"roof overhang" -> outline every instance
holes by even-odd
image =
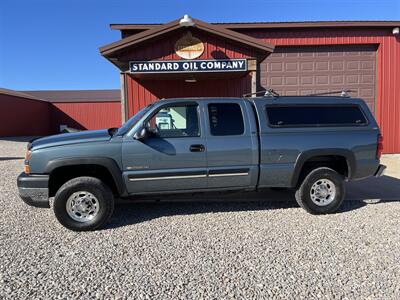
[[[100,53],[112,62],[111,58],[121,51],[125,50],[130,47],[135,47],[145,42],[182,28],[182,27],[179,23],[179,19],[162,25],[159,25],[151,29],[140,32],[131,36],[129,36],[118,41],[104,46],[100,48]],[[210,24],[197,19],[193,19],[194,23],[193,28],[215,35],[219,36],[232,41],[236,42],[253,49],[257,52],[259,52],[265,56],[274,51],[274,46],[257,39],[244,34],[242,34],[220,26]]]

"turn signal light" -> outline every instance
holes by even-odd
[[[377,151],[376,155],[377,159],[380,159],[383,151],[383,137],[380,133],[378,136],[377,147]]]
[[[31,151],[27,150],[25,154],[24,168],[24,172],[27,174],[31,173],[30,172],[30,169],[29,162],[31,154]]]

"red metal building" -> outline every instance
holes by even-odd
[[[47,135],[49,132],[50,118],[50,110],[49,103],[39,98],[27,94],[6,89],[0,89],[0,137],[9,136],[14,136],[18,135],[23,136],[36,136]]]
[[[115,127],[121,126],[121,115],[120,90],[54,90],[52,91],[23,91],[25,93],[38,98],[45,99],[50,103],[50,115],[49,132],[54,133],[59,132],[61,126],[65,126],[83,130],[88,130]]]
[[[62,127],[70,127],[82,130],[115,127],[121,126],[121,115],[120,94],[120,90],[74,91],[28,91],[20,92],[4,89],[0,89],[0,137],[9,136],[40,136],[58,133]]]
[[[309,22],[287,23],[226,23],[212,24],[191,18],[188,23],[179,19],[166,24],[115,24],[110,27],[121,31],[121,40],[100,48],[100,53],[121,70],[122,101],[122,120],[130,117],[143,106],[164,97],[214,96],[238,96],[270,87],[282,95],[299,95],[345,89],[352,89],[351,96],[364,98],[377,118],[385,138],[384,153],[400,153],[400,86],[398,82],[400,78],[400,41],[398,32],[399,22]],[[226,70],[211,68],[200,71],[195,68],[205,61],[222,61],[227,60],[237,59],[246,61],[246,70]],[[194,68],[182,69],[184,62],[191,62]]]

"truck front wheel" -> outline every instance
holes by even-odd
[[[297,203],[308,212],[314,214],[326,214],[335,212],[341,205],[344,199],[345,191],[343,176],[330,168],[322,167],[313,170],[306,176],[298,190],[297,190],[295,195]]]
[[[104,226],[108,221],[113,213],[114,205],[114,200],[113,195],[109,187],[100,180],[93,177],[78,177],[68,181],[60,187],[55,196],[53,209],[56,217],[61,224],[67,228],[76,231],[86,231],[98,229]]]

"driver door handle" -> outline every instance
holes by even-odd
[[[205,149],[204,145],[200,144],[193,144],[195,145],[191,145],[190,148],[189,148],[191,152],[204,152],[205,150]]]

